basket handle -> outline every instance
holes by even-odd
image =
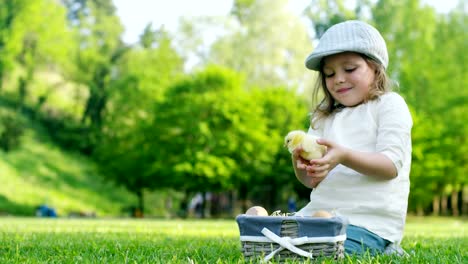
[[[263,228],[261,232],[268,238],[273,241],[279,244],[280,246],[279,248],[273,251],[268,255],[266,256],[264,260],[267,261],[273,257],[278,252],[284,249],[285,248],[299,255],[313,259],[313,257],[312,253],[310,253],[299,248],[294,245],[294,242],[299,242],[300,238],[298,239],[292,239],[288,237],[280,237],[266,228]]]

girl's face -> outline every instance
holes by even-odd
[[[324,58],[323,74],[325,79],[326,87],[335,100],[345,106],[355,106],[365,101],[368,95],[375,77],[375,69],[370,65],[366,61],[361,55],[351,52],[345,52],[328,56]]]

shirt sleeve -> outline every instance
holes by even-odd
[[[398,172],[399,173],[404,163],[404,161],[411,157],[411,129],[413,124],[411,115],[407,105],[403,98],[399,95],[395,93],[390,93],[381,97],[381,100],[378,105],[377,126],[378,124],[376,151],[382,153],[392,160]]]

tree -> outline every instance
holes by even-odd
[[[0,48],[0,91],[2,90],[3,86],[4,79],[8,72],[12,70],[14,63],[15,56],[20,52],[21,48],[21,36],[25,33],[22,31],[16,30],[14,25],[18,23],[18,17],[25,9],[26,4],[26,0],[21,1],[7,1],[0,4]]]
[[[313,0],[308,6],[305,11],[305,13],[310,20],[310,23],[314,29],[315,37],[316,39],[320,39],[320,38],[327,29],[333,25],[346,20],[355,19],[359,16],[359,11],[364,9],[365,1],[356,1],[356,7],[354,10],[348,7],[345,4],[346,1],[340,0],[325,1],[323,0]]]
[[[412,133],[413,141],[413,159],[411,173],[411,187],[409,209],[422,214],[426,212],[432,201],[435,210],[440,207],[442,211],[447,211],[446,204],[447,196],[451,197],[453,211],[459,207],[456,203],[458,195],[466,184],[466,155],[459,151],[466,151],[466,125],[461,122],[467,118],[466,101],[467,97],[466,86],[466,55],[459,52],[466,44],[466,30],[463,30],[466,19],[465,7],[460,2],[460,7],[446,15],[437,15],[432,7],[424,6],[417,0],[393,1],[383,0],[373,3],[365,1],[358,1],[354,12],[346,8],[343,1],[314,1],[307,12],[318,36],[331,25],[346,19],[357,18],[367,20],[378,28],[386,40],[390,59],[388,70],[391,77],[399,83],[398,92],[402,94],[411,107],[414,124]],[[365,10],[370,11],[367,15]]]
[[[0,81],[0,89],[8,72],[12,73],[16,64],[19,73],[19,101],[22,103],[29,93],[29,87],[34,78],[35,72],[40,68],[48,70],[53,69],[58,71],[67,64],[67,56],[71,48],[71,32],[67,29],[65,11],[64,7],[52,0],[24,1],[18,0],[16,1],[10,1],[0,4],[0,33]]]
[[[246,78],[246,84],[251,87],[255,86],[260,87],[276,86],[280,84],[287,85],[292,87],[305,86],[310,79],[306,72],[304,64],[305,58],[311,50],[311,41],[304,25],[298,17],[289,10],[285,0],[258,0],[254,1],[236,1],[232,13],[238,26],[216,41],[212,46],[207,61],[216,64],[226,66],[244,74]]]
[[[147,130],[152,124],[154,117],[154,105],[162,101],[167,87],[178,78],[182,71],[183,62],[172,46],[172,41],[169,35],[162,30],[152,31],[151,27],[147,27],[142,37],[142,47],[136,47],[123,55],[118,64],[114,65],[114,69],[118,77],[109,85],[108,102],[106,108],[106,116],[104,116],[100,143],[96,147],[94,158],[99,161],[104,176],[124,186],[138,197],[138,209],[144,213],[144,189],[162,188],[167,185],[165,179],[154,175],[150,173],[153,160],[152,160],[154,149],[149,143],[154,131]]]
[[[437,21],[433,54],[434,70],[430,79],[435,85],[431,94],[434,98],[430,108],[428,112],[434,117],[431,123],[437,122],[441,124],[442,130],[436,150],[441,155],[445,165],[441,174],[443,180],[440,185],[444,186],[438,191],[441,198],[441,214],[448,214],[448,205],[442,201],[450,199],[452,214],[459,215],[458,193],[462,192],[464,187],[467,183],[466,174],[468,171],[466,151],[468,147],[466,135],[468,134],[468,125],[463,120],[468,120],[468,107],[466,103],[468,99],[468,92],[465,88],[468,84],[466,69],[466,64],[467,56],[463,53],[456,51],[466,46],[467,33],[465,27],[467,15],[460,1],[460,7],[445,15],[440,15]]]
[[[154,153],[154,160],[152,174],[169,179],[171,185],[178,189],[189,192],[202,191],[229,190],[241,182],[247,182],[264,170],[269,170],[270,156],[277,147],[271,144],[263,110],[252,98],[242,85],[241,77],[230,70],[213,67],[209,67],[203,71],[196,73],[173,86],[169,89],[163,103],[157,105],[155,112],[155,119],[151,128],[154,135],[151,145]]]
[[[464,146],[466,141],[466,125],[462,125],[459,121],[467,111],[465,102],[467,97],[466,89],[461,88],[466,86],[465,56],[456,51],[466,46],[466,33],[463,26],[466,20],[466,13],[454,11],[446,16],[442,15],[437,16],[433,8],[421,6],[420,2],[416,0],[409,0],[400,2],[384,1],[378,1],[373,11],[373,18],[387,40],[390,60],[389,70],[392,76],[400,82],[400,91],[413,108],[413,116],[415,123],[413,130],[413,159],[411,175],[411,184],[410,209],[416,208],[421,214],[433,198],[434,210],[437,215],[440,204],[445,212],[445,203],[441,203],[440,199],[444,200],[448,192],[457,192],[461,190],[465,181],[466,162],[465,155],[460,152],[465,150]]]
[[[82,122],[92,128],[99,130],[102,124],[102,121],[108,98],[110,84],[115,78],[112,73],[113,67],[128,49],[121,40],[123,29],[119,19],[116,15],[116,10],[111,0],[63,0],[68,9],[69,24],[77,31],[77,37],[78,49],[73,58],[76,65],[75,71],[71,75],[72,80],[77,83],[84,85],[89,89],[89,93],[82,117]]]
[[[250,179],[248,183],[249,189],[247,195],[256,202],[272,210],[278,210],[278,205],[290,197],[284,197],[284,195],[291,195],[298,191],[300,197],[309,197],[310,190],[303,186],[295,177],[293,168],[291,162],[291,155],[284,146],[284,138],[289,131],[294,130],[302,130],[307,131],[310,124],[309,115],[309,107],[306,99],[294,89],[288,89],[284,87],[266,87],[259,89],[253,89],[252,94],[253,100],[257,102],[263,109],[267,122],[267,127],[269,138],[269,142],[274,148],[270,154],[270,160],[268,168]]]

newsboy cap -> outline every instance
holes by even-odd
[[[306,59],[305,64],[308,69],[319,71],[320,69],[320,63],[323,58],[327,56],[343,52],[355,52],[363,54],[373,59],[387,68],[388,64],[388,55],[385,41],[377,29],[370,25],[364,22],[355,20],[350,20],[333,25],[327,30],[320,39],[318,45]]]

